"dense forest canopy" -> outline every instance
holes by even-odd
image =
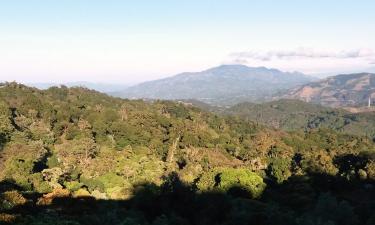
[[[317,104],[307,103],[299,100],[285,99],[258,104],[250,103],[247,102],[238,104],[225,110],[219,109],[211,109],[213,110],[227,114],[234,115],[263,124],[288,131],[302,130],[306,131],[311,129],[322,128],[329,128],[343,133],[367,136],[375,140],[375,112],[371,111],[358,113],[352,113],[340,108],[325,107]]]
[[[375,223],[375,145],[370,136],[363,133],[350,132],[330,126],[317,126],[299,130],[300,125],[283,130],[253,122],[251,117],[214,114],[181,102],[161,101],[123,100],[83,88],[52,87],[43,91],[15,83],[5,83],[0,86],[0,224],[208,224],[319,224],[354,225]]]

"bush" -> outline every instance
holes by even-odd
[[[288,179],[291,175],[291,170],[290,172],[291,166],[291,161],[287,159],[281,158],[273,158],[268,168],[268,175],[274,179],[277,183],[281,183]]]
[[[18,192],[16,191],[9,191],[2,193],[0,196],[0,210],[12,209],[12,208],[16,206],[25,204],[27,200]]]
[[[33,188],[33,190],[38,192],[39,193],[48,193],[52,191],[52,189],[48,182],[44,181],[41,173],[36,173],[31,175],[31,179]]]
[[[86,187],[87,185],[88,190],[91,191],[97,190],[101,192],[104,192],[105,188],[104,184],[100,181],[95,179],[82,177],[80,179],[81,183],[83,183]]]
[[[64,185],[69,191],[73,192],[79,190],[83,185],[83,184],[77,181],[72,181],[70,182],[65,182]]]
[[[262,177],[246,169],[220,168],[209,172],[204,174],[200,179],[197,184],[198,189],[202,191],[208,191],[210,190],[222,192],[226,192],[234,194],[240,194],[242,197],[245,192],[246,197],[256,198],[260,197],[266,186],[266,185],[263,181]]]

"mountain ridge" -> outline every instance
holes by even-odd
[[[289,99],[297,99],[309,102],[321,104],[325,106],[336,107],[353,107],[366,106],[368,103],[368,99],[375,99],[375,74],[363,72],[364,73],[346,74],[341,74],[317,81],[302,85],[298,87],[290,89],[287,93],[276,97],[276,99],[286,98]]]
[[[198,72],[187,72],[178,74],[174,76],[157,80],[145,82],[128,88],[121,92],[113,93],[114,96],[133,99],[138,98],[163,99],[171,100],[178,99],[196,99],[214,105],[230,105],[244,101],[259,101],[269,97],[278,91],[309,82],[315,79],[301,73],[295,72],[291,73],[282,71],[275,69],[270,69],[263,67],[250,67],[243,65],[222,65],[217,67],[212,68]]]

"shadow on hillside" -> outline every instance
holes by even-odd
[[[2,209],[0,220],[9,222],[0,222],[0,224],[16,224],[91,225],[106,225],[153,225],[172,224],[181,225],[195,224],[203,225],[214,224],[237,225],[246,224],[263,225],[303,225],[325,224],[334,225],[371,225],[375,220],[375,188],[373,180],[361,181],[349,181],[340,177],[335,177],[323,174],[312,174],[308,176],[293,176],[281,185],[270,183],[260,199],[250,199],[241,187],[233,187],[226,193],[211,192],[199,193],[194,186],[183,184],[173,172],[160,187],[150,183],[141,184],[135,187],[131,198],[127,200],[100,200],[90,197],[73,198],[69,197],[54,197],[48,205],[37,203],[42,194],[23,192],[28,201],[22,205]],[[9,180],[0,183],[0,192],[22,189]]]
[[[5,135],[1,133],[0,134],[0,150],[1,152],[7,140]]]

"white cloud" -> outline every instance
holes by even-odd
[[[336,59],[348,59],[361,58],[373,61],[375,58],[375,51],[371,49],[367,49],[365,48],[349,50],[333,51],[326,51],[316,50],[308,48],[298,48],[294,50],[284,50],[262,51],[251,51],[235,52],[230,54],[230,57],[234,59],[234,61],[239,61],[249,59],[257,60],[261,61],[280,60],[288,60],[311,59],[321,59],[325,58]]]
[[[234,63],[239,64],[248,64],[249,62],[245,59],[239,58],[237,58],[233,60]]]
[[[375,64],[375,50],[368,48],[361,48],[349,50],[320,50],[309,48],[296,48],[298,49],[286,50],[271,50],[263,51],[265,50],[258,51],[254,50],[230,53],[225,61],[226,64],[244,64],[250,66],[262,66],[280,69],[286,71],[297,71],[316,76],[323,77],[330,75],[334,75],[342,73],[351,73],[364,71],[371,63],[371,65]]]

